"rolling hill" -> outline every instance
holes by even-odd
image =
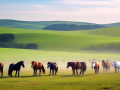
[[[102,45],[100,44],[105,45],[111,43],[119,43],[120,41],[120,27],[115,27],[102,29],[88,30],[72,31],[60,31],[44,30],[36,30],[24,29],[20,29],[10,28],[0,27],[0,32],[3,33],[11,33],[15,34],[16,40],[15,38],[15,42],[20,43],[26,44],[29,43],[34,43],[38,44],[39,48],[39,49],[44,50],[51,50],[68,51],[79,51],[83,49],[84,47],[95,46]]]
[[[4,19],[0,19],[0,26],[5,27],[14,28],[27,29],[36,29],[37,30],[42,29],[47,26],[55,24],[65,24],[72,25],[70,24],[81,25],[96,25],[92,23],[82,22],[77,22],[63,21],[24,21],[14,20]]]

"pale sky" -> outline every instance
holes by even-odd
[[[87,22],[96,23],[100,24],[111,23],[120,22],[120,0],[0,0],[0,19],[11,19],[27,21],[54,21],[58,20],[63,21],[70,21]]]

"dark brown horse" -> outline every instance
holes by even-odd
[[[0,62],[0,67],[1,77],[3,77],[3,65],[4,67],[3,63]]]
[[[31,64],[31,68],[33,68],[34,72],[33,76],[35,76],[36,75],[37,77],[37,69],[39,69],[39,77],[41,74],[41,68],[43,72],[45,75],[45,69],[43,65],[41,64],[43,63],[32,61]]]
[[[107,69],[110,70],[110,64],[108,60],[105,62],[103,59],[102,61],[103,71],[103,73],[105,68],[107,73]]]
[[[55,76],[58,71],[58,66],[56,62],[48,62],[47,64],[47,68],[51,67],[50,68],[50,74],[48,75],[51,75],[51,71],[52,71],[52,75],[54,75],[54,70],[55,72]]]
[[[72,68],[73,74],[75,74],[75,69],[78,76],[78,72],[77,69],[81,69],[80,74],[84,74],[84,73],[86,70],[86,63],[84,62],[68,62],[67,64],[67,68],[71,66]]]
[[[95,75],[99,73],[99,69],[100,65],[98,61],[94,61],[90,64],[92,65],[92,70],[94,67],[95,73]]]

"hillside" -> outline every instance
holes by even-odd
[[[8,28],[0,27],[0,32],[3,33],[11,33],[15,34],[16,40],[15,38],[15,42],[20,43],[37,43],[39,47],[39,49],[44,50],[51,50],[74,51],[79,51],[85,47],[94,46],[92,45],[97,46],[102,44],[105,45],[111,43],[116,43],[120,42],[120,28],[109,28],[103,29],[89,30],[83,31],[85,30],[75,31],[59,31],[41,30],[37,30],[21,29]],[[116,32],[117,30],[117,36],[116,34],[115,30]],[[109,34],[108,31],[105,30],[109,30]],[[92,32],[96,31],[95,32],[95,33]],[[100,31],[103,30],[102,32]],[[104,32],[105,31],[107,32]]]
[[[69,24],[82,25],[95,25],[92,23],[81,22],[77,22],[63,21],[22,21],[14,20],[4,19],[0,19],[0,26],[5,27],[14,28],[27,29],[36,29],[37,30],[42,29],[47,26],[55,24],[66,24],[71,25]]]
[[[99,25],[98,24],[92,25],[81,25],[69,24],[71,25],[65,24],[52,24],[54,25],[47,26],[42,29],[47,30],[51,30],[64,31],[69,31],[82,30],[88,30],[92,29],[105,28],[105,26]]]
[[[106,24],[103,24],[107,26],[119,27],[120,27],[120,22],[116,23]]]

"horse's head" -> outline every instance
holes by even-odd
[[[23,62],[20,64],[24,67],[22,68],[26,67],[24,65],[24,61],[20,61]]]
[[[95,62],[92,62],[91,64],[92,70],[94,68],[95,64]]]
[[[114,60],[113,59],[112,66],[114,65],[116,61]]]
[[[31,64],[31,68],[33,68],[35,61],[32,61]]]
[[[49,68],[52,64],[52,62],[48,62],[47,64],[47,68]]]
[[[67,69],[70,65],[70,62],[67,63]]]

